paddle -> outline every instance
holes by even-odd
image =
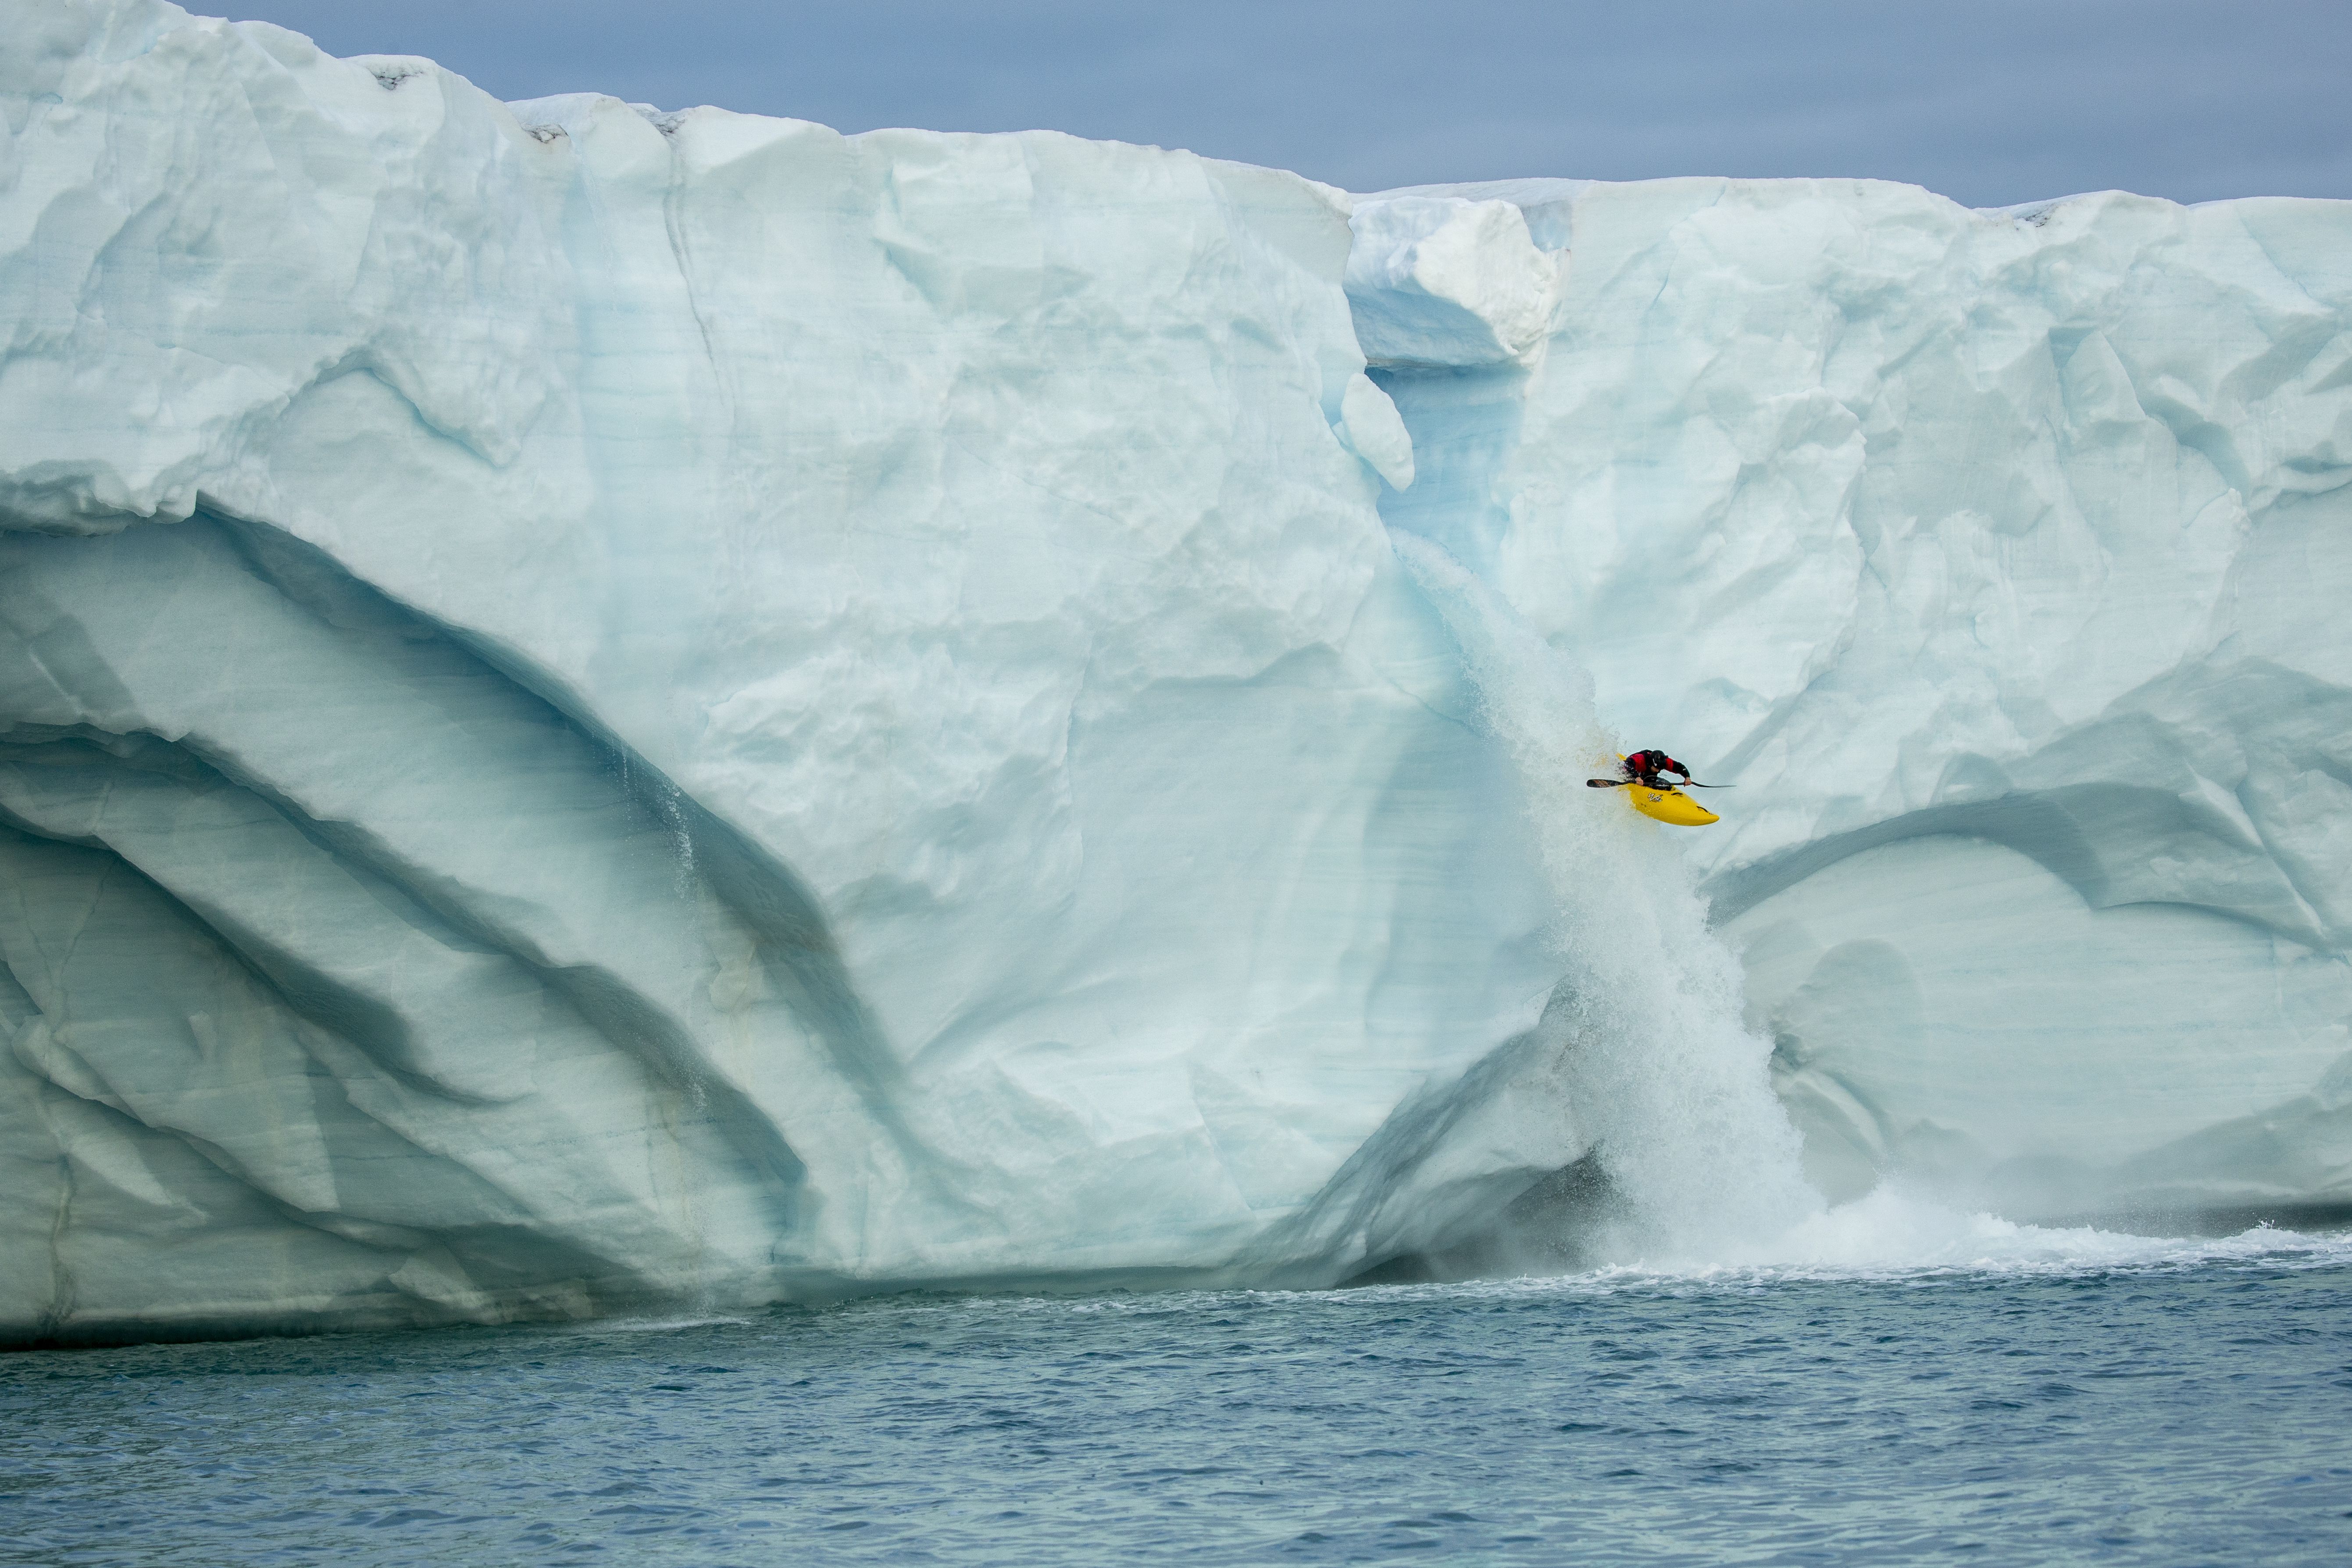
[[[1589,778],[1586,783],[1589,788],[1620,787],[1640,782],[1635,780]],[[1685,780],[1683,784],[1654,786],[1661,788],[1699,787],[1704,788],[1731,788],[1737,785],[1701,784],[1692,780]]]

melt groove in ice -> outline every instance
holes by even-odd
[[[1067,137],[869,132],[581,95],[505,106],[422,59],[335,60],[279,28],[194,19],[159,0],[0,3],[0,1324],[14,1338],[579,1314],[920,1284],[1332,1283],[1368,1269],[1708,1254],[1802,1220],[1884,1180],[2033,1215],[2352,1203],[2345,955],[2352,647],[2329,614],[2350,578],[2352,213],[2342,204],[2252,200],[2189,209],[2110,193],[2004,214],[1854,182],[1520,182],[1351,196],[1284,173]],[[1740,788],[1724,827],[1675,844],[1574,781],[1615,739],[1664,744]]]

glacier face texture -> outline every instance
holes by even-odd
[[[872,132],[582,96],[504,106],[422,59],[333,59],[281,29],[194,19],[159,0],[0,3],[0,1329],[12,1338],[556,1315],[914,1285],[1148,1279],[1327,1284],[1404,1255],[1443,1253],[1630,1140],[1576,1021],[1641,1016],[1631,973],[1562,950],[1624,899],[1705,900],[1746,970],[1748,1026],[1830,1198],[1894,1180],[2034,1215],[2352,1205],[2352,208],[2252,199],[2190,209],[2113,194],[1982,214],[1910,188],[1847,182],[1519,182],[1350,196],[1283,173],[1066,137]],[[1497,741],[1506,702],[1412,562],[1433,543],[1591,682],[1612,730],[1738,784],[1720,827],[1675,839]]]
[[[1459,656],[1388,545],[1376,468],[1408,477],[1408,437],[1364,369],[1343,289],[1348,200],[1292,175],[1060,136],[864,135],[705,110],[663,119],[591,96],[506,108],[422,60],[332,60],[291,34],[126,3],[12,6],[1,413],[0,643],[7,1180],[4,1320],[62,1333],[121,1320],[199,1326],[595,1311],[642,1300],[730,1301],[882,1284],[1092,1277],[1328,1279],[1435,1240],[1583,1152],[1541,1074],[1499,1070],[1528,1050],[1555,979],[1549,899],[1515,837],[1517,783],[1475,727]]]

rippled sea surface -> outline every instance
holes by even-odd
[[[2132,1264],[1827,1277],[1782,1272],[1381,1288],[1314,1294],[1232,1292],[1055,1299],[905,1298],[702,1323],[428,1331],[16,1355],[0,1358],[0,1562],[66,1564],[982,1563],[2095,1562],[2352,1562],[2352,1255],[2342,1245],[2253,1240],[2195,1255]]]

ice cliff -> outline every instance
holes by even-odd
[[[2027,1214],[2310,1208],[2352,1204],[2352,638],[2331,616],[2352,574],[2352,207],[2273,200],[2185,208],[2114,194],[1983,214],[1910,188],[1843,182],[1521,183],[1351,196],[1286,174],[1067,137],[871,132],[582,96],[505,106],[421,58],[334,59],[278,28],[194,19],[159,0],[3,0],[0,112],[0,1329],[11,1339],[572,1313],[930,1283],[1336,1279],[1581,1215],[1631,1247],[1769,1226],[1808,1205],[1767,1072],[1831,1198],[1893,1179]],[[1669,747],[1738,789],[1722,828],[1673,839],[1580,783],[1614,737]]]

